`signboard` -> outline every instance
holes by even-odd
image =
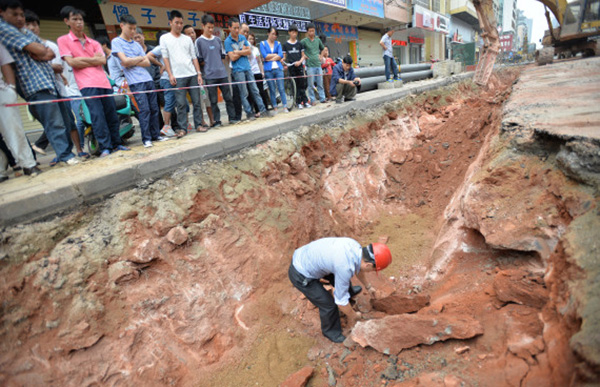
[[[296,6],[290,4],[272,1],[268,3],[253,9],[251,11],[266,14],[287,17],[293,18],[297,18],[310,20],[311,18],[310,9],[306,7]]]
[[[346,0],[309,0],[313,2],[323,3],[327,4],[341,7],[346,8]]]
[[[336,43],[340,43],[344,40],[349,41],[353,41],[358,40],[358,31],[356,27],[347,26],[336,23],[333,24],[329,23],[319,22],[315,22],[315,24],[318,34],[322,34],[326,36],[328,40],[331,39],[335,41]]]
[[[408,42],[399,40],[392,40],[392,45],[395,46],[407,46],[408,44]]]
[[[354,68],[355,67],[356,67],[358,62],[359,54],[358,41],[350,41],[349,44],[349,49],[350,55],[353,59]]]
[[[295,24],[300,32],[306,32],[306,26],[310,21],[284,18],[265,15],[261,15],[252,13],[244,13],[239,15],[240,23],[246,23],[252,28],[268,29],[269,27],[274,26],[278,30],[287,31],[290,25]]]
[[[360,13],[367,16],[373,16],[381,18],[384,18],[384,11],[383,0],[347,0],[347,9],[356,12]]]
[[[413,37],[409,37],[409,42],[415,44],[424,44],[424,39],[422,38]]]
[[[415,27],[447,34],[449,33],[449,19],[446,17],[436,13],[423,7],[418,5],[413,5],[413,26]]]
[[[102,16],[106,25],[119,25],[121,16],[128,14],[134,17],[139,27],[169,28],[168,16],[172,8],[168,8],[122,3],[103,3],[99,4]],[[200,20],[204,13],[199,11],[179,10],[182,13],[184,24],[189,24],[197,28],[201,28],[201,24]]]
[[[504,52],[508,52],[512,51],[513,47],[513,35],[511,34],[505,34],[499,36],[500,47],[500,51]]]

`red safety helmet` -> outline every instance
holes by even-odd
[[[380,243],[373,243],[372,245],[373,253],[375,257],[375,263],[377,272],[384,269],[392,262],[392,258],[391,253],[387,245]]]

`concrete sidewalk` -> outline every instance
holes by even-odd
[[[295,110],[288,114],[281,113],[277,116],[211,130],[206,133],[194,133],[179,140],[157,143],[151,148],[136,146],[131,151],[114,153],[103,159],[96,158],[71,167],[54,167],[35,177],[21,177],[8,180],[0,185],[0,227],[37,220],[99,200],[107,196],[133,187],[145,179],[161,177],[181,167],[213,158],[221,157],[247,147],[255,145],[287,132],[296,130],[300,127],[327,122],[339,116],[348,114],[351,110],[371,108],[383,103],[442,87],[472,77],[473,73],[464,73],[453,77],[412,82],[399,89],[379,90],[358,94],[355,101],[341,104],[329,103],[317,105],[311,109]]]

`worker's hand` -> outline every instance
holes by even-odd
[[[358,77],[357,76],[354,80],[354,81],[358,81],[358,85],[361,85],[361,79]]]
[[[169,75],[170,84],[173,86],[176,86],[177,84],[176,78],[172,75]]]

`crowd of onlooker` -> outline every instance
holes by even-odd
[[[314,24],[308,23],[305,39],[299,40],[297,25],[289,26],[287,42],[279,43],[277,29],[269,27],[267,39],[259,43],[247,25],[233,17],[228,20],[229,35],[224,40],[214,34],[215,20],[209,14],[202,17],[202,35],[197,37],[194,27],[183,24],[183,15],[175,9],[169,13],[170,31],[157,33],[157,47],[148,45],[133,15],[123,15],[120,19],[121,35],[111,40],[102,36],[95,40],[84,34],[84,11],[71,6],[64,6],[59,13],[69,28],[69,33],[58,38],[57,44],[40,38],[40,19],[34,12],[25,9],[19,0],[0,0],[0,63],[2,70],[0,87],[0,182],[7,179],[7,166],[23,170],[23,174],[33,176],[41,172],[36,161],[36,153],[44,154],[49,143],[56,154],[50,165],[61,163],[72,165],[90,157],[84,146],[87,126],[91,126],[99,157],[105,157],[115,152],[131,150],[123,142],[120,132],[120,118],[112,95],[116,92],[131,92],[144,147],[152,147],[152,143],[182,137],[192,131],[203,132],[223,125],[219,103],[219,89],[226,109],[228,124],[236,124],[245,119],[252,120],[289,111],[283,76],[293,77],[296,85],[295,107],[303,109],[334,99],[339,103],[354,99],[361,82],[352,69],[352,58],[348,54],[337,63],[332,60],[322,40],[317,36]],[[44,132],[36,142],[30,145],[25,135],[18,108],[3,105],[17,102],[17,94],[32,104],[28,106],[31,115],[42,124]],[[380,40],[385,56],[390,52],[391,61],[386,61],[386,73],[392,60],[390,32]],[[43,103],[57,98],[89,97],[67,102]],[[87,109],[89,122],[85,122],[82,105]],[[203,104],[206,110],[209,123],[204,119]],[[190,101],[193,120],[189,121]]]

